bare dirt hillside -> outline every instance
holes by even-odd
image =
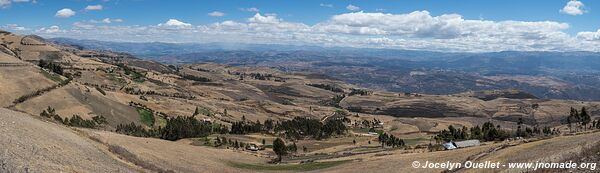
[[[585,147],[593,145],[599,142],[600,133],[594,133],[572,136],[564,136],[543,140],[521,144],[514,142],[501,142],[463,149],[423,153],[404,153],[407,151],[396,151],[385,154],[380,154],[362,155],[354,157],[342,158],[343,159],[354,160],[351,162],[316,172],[441,172],[445,169],[415,169],[411,166],[413,161],[419,161],[420,163],[431,162],[459,162],[463,163],[468,160],[476,162],[481,162],[488,161],[505,163],[514,162],[534,162],[538,161],[553,162],[559,162],[563,159],[581,151]],[[453,170],[460,172],[521,172],[526,170],[513,169],[509,170],[502,168],[497,170],[467,169]]]
[[[86,134],[95,140],[100,142],[109,147],[109,150],[123,159],[127,160],[147,169],[160,172],[170,172],[168,171],[180,172],[243,172],[243,170],[227,166],[230,161],[255,164],[258,163],[265,163],[267,159],[254,156],[244,152],[238,152],[230,150],[217,149],[209,147],[188,145],[190,144],[180,141],[175,142],[157,139],[133,137],[109,132],[92,130],[85,130]]]
[[[118,172],[139,172],[135,168],[117,159],[106,151],[98,148],[97,143],[82,136],[69,128],[52,123],[33,118],[29,115],[13,111],[6,109],[0,108],[0,140],[0,167],[0,172],[105,172],[109,173]]]

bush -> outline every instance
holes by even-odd
[[[326,90],[330,90],[329,91],[341,93],[344,92],[343,89],[333,85],[327,84],[306,84],[306,85],[314,87],[319,88]]]
[[[139,125],[137,125],[132,122],[133,123],[127,124],[121,124],[117,125],[116,130],[117,133],[124,134],[132,136],[141,137],[155,137],[159,135],[152,130],[146,130],[143,126]]]
[[[185,74],[181,76],[185,79],[196,81],[199,82],[211,82],[211,79],[203,77],[191,75],[185,75]]]
[[[94,128],[99,124],[96,124],[96,121],[92,120],[86,120],[77,115],[74,115],[69,119],[70,118],[66,118],[63,120],[63,124],[70,126],[80,127],[89,128]]]
[[[105,91],[104,91],[99,87],[95,87],[95,89],[101,93],[101,94],[106,95]]]
[[[47,69],[57,74],[62,75],[63,75],[63,68],[58,64],[53,63],[53,62],[42,60],[41,59],[38,63],[38,66],[42,68]]]

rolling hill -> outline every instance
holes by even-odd
[[[96,172],[163,172],[324,171],[368,171],[374,169],[405,169],[407,160],[418,158],[448,158],[461,153],[455,160],[463,160],[507,144],[512,146],[484,157],[493,159],[520,158],[531,160],[520,154],[524,146],[552,151],[555,146],[561,147],[575,140],[586,144],[592,144],[598,133],[546,136],[536,136],[530,144],[522,140],[489,142],[482,146],[454,151],[430,151],[426,149],[432,138],[442,130],[451,126],[468,128],[492,121],[501,130],[514,130],[517,126],[530,127],[548,127],[565,132],[569,130],[564,122],[571,108],[586,108],[595,120],[600,112],[600,102],[552,99],[523,91],[502,89],[448,94],[434,94],[386,91],[377,87],[367,88],[347,81],[369,78],[368,83],[381,84],[372,80],[386,80],[386,74],[361,72],[374,70],[367,65],[352,68],[353,73],[320,73],[327,69],[300,70],[320,63],[324,66],[352,66],[365,60],[350,58],[349,64],[324,62],[313,56],[313,61],[304,61],[302,53],[279,53],[255,55],[252,51],[215,54],[201,63],[163,64],[159,62],[137,58],[133,55],[105,50],[90,50],[68,44],[56,44],[35,36],[22,36],[4,32],[0,36],[0,94],[3,98],[0,111],[0,138],[0,146],[11,150],[0,151],[1,171]],[[327,123],[331,120],[347,119],[342,126],[347,128],[343,134],[321,139],[307,137],[296,139],[284,138],[285,134],[269,133],[240,134],[215,132],[217,128],[232,129],[237,123],[265,122],[272,119],[276,125],[299,117],[308,118],[314,122]],[[146,131],[170,129],[173,121],[179,121],[183,117],[199,122],[210,122],[210,134],[200,137],[184,138],[171,141],[161,137],[137,137],[120,134],[123,125],[130,124]],[[214,145],[215,141],[227,138],[240,143],[274,147],[262,140],[271,142],[278,137],[307,151],[290,153],[280,165],[266,164],[276,156],[270,149],[255,151],[230,145]],[[405,148],[380,148],[375,132],[392,134],[407,141]],[[366,128],[359,124],[375,122],[378,127]],[[264,61],[274,56],[283,57],[274,63]],[[554,145],[543,142],[555,140]],[[449,85],[443,82],[438,85]]]

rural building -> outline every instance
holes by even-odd
[[[259,149],[259,147],[257,145],[253,144],[248,144],[250,145],[246,145],[246,149],[252,151],[258,151]]]
[[[458,148],[463,148],[477,146],[481,145],[479,140],[464,140],[466,141],[452,142],[444,143],[443,145],[446,150],[450,150]]]

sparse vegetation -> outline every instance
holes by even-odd
[[[476,139],[484,141],[490,141],[503,140],[511,137],[511,133],[509,131],[501,130],[500,125],[496,126],[490,122],[485,122],[482,127],[478,126],[478,125],[469,129],[465,127],[458,129],[454,128],[454,126],[450,125],[447,130],[443,130],[439,132],[439,134],[434,137],[438,143],[471,139]],[[528,129],[522,132],[516,131],[513,136],[517,136],[526,137],[533,135],[535,133],[540,133],[540,130],[536,128],[535,129],[526,128]],[[543,132],[546,134],[552,133],[549,128],[545,127]]]
[[[338,104],[347,96],[344,94],[341,95],[337,95],[328,100],[322,101],[322,104],[326,106],[332,106],[338,108],[342,107]]]
[[[348,95],[350,96],[357,95],[366,96],[364,95],[369,95],[373,92],[365,89],[360,89],[352,88],[350,93]]]
[[[46,69],[54,73],[61,75],[63,75],[63,67],[60,65],[50,61],[41,60],[38,62],[38,66],[42,68]]]
[[[343,89],[337,86],[329,84],[306,84],[306,85],[327,90],[334,92],[340,93],[344,92]]]
[[[67,80],[64,80],[59,83],[59,84],[48,87],[34,92],[29,94],[24,95],[18,98],[14,101],[12,102],[15,104],[22,103],[29,99],[40,95],[44,93],[63,86],[68,84],[72,79],[71,78],[67,78]]]
[[[106,95],[106,92],[99,87],[95,87],[95,89],[101,93],[102,95]]]
[[[50,73],[44,70],[40,70],[40,73],[44,75],[47,78],[53,81],[58,82],[59,82],[59,83],[63,81],[62,77],[59,75],[55,73]]]
[[[572,125],[573,123],[576,125],[576,129],[579,130],[587,130],[587,126],[591,121],[591,117],[588,113],[585,107],[583,107],[582,106],[581,111],[576,110],[576,109],[571,107],[569,116],[567,118],[567,123],[570,130],[571,131],[573,131]]]
[[[405,143],[403,139],[398,138],[393,135],[385,133],[378,135],[378,140],[382,147],[389,146],[393,148],[400,147],[404,147],[405,145]]]
[[[50,107],[49,107],[45,110],[43,110],[40,114],[40,116],[53,119],[56,121],[69,126],[79,127],[90,128],[94,128],[98,126],[99,125],[107,123],[107,121],[105,117],[101,116],[95,116],[90,120],[83,119],[83,118],[78,115],[74,115],[70,118],[66,118],[62,119],[56,112],[54,108]]]
[[[141,122],[150,127],[152,127],[153,126],[155,122],[155,118],[154,117],[153,112],[147,109],[141,108],[137,108],[137,112],[139,113]]]
[[[345,119],[335,119],[326,121],[325,124],[322,123],[318,120],[308,118],[300,117],[295,117],[294,119],[285,121],[278,123],[275,127],[275,132],[281,132],[285,134],[286,138],[293,139],[301,139],[305,137],[311,137],[317,139],[324,139],[329,137],[333,135],[340,135],[346,133],[347,128],[344,124]]]
[[[332,167],[346,163],[350,162],[352,160],[341,160],[337,161],[333,161],[315,162],[300,164],[287,164],[273,165],[251,164],[245,163],[229,162],[229,164],[233,167],[244,169],[259,171],[313,171]]]
[[[138,83],[142,83],[146,80],[145,78],[145,74],[143,74],[135,70],[135,69],[128,66],[122,63],[117,64],[117,66],[121,68],[124,72],[124,74],[130,76],[133,81]]]
[[[146,130],[143,126],[139,125],[137,125],[132,122],[133,123],[127,124],[121,124],[117,125],[116,130],[117,133],[119,133],[132,136],[141,137],[154,137],[158,136],[158,133],[156,131],[150,130]]]
[[[211,82],[212,80],[208,78],[199,76],[191,75],[184,74],[181,76],[185,79],[194,81],[199,82]]]

